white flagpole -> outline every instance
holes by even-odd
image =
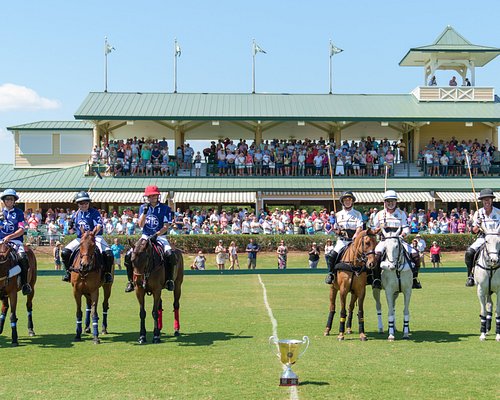
[[[174,93],[177,93],[177,58],[180,52],[179,51],[178,52],[179,48],[176,37],[174,40]]]
[[[253,39],[252,54],[252,94],[256,93],[255,92],[255,61],[256,51],[256,46],[255,39]]]
[[[330,38],[329,45],[329,94],[332,94],[332,42]]]
[[[105,58],[105,69],[104,73],[105,77],[104,88],[104,92],[107,92],[107,62],[108,48],[108,44],[107,37],[105,37],[105,44],[104,48]]]

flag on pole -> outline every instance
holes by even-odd
[[[259,52],[266,54],[267,54],[265,50],[263,50],[254,40],[253,45],[253,55],[255,55]]]
[[[176,42],[175,43],[175,55],[176,57],[180,57],[181,55],[181,49],[180,45]]]
[[[106,39],[105,46],[105,55],[109,54],[110,53],[114,50],[116,50],[113,46],[108,43]]]
[[[330,57],[334,55],[342,52],[344,50],[339,48],[332,43],[330,41]]]

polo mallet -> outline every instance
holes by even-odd
[[[470,163],[469,158],[468,151],[466,148],[464,151],[468,168],[471,185],[474,196],[474,200],[476,208],[476,212],[477,211],[479,210],[476,192],[475,189],[472,176]]]
[[[384,194],[387,190],[387,186],[388,170],[388,166],[389,165],[385,164],[385,169],[384,186]]]
[[[91,182],[89,187],[87,191],[89,193],[91,192],[92,188],[95,183],[97,178],[101,179],[102,180],[103,178],[97,168],[95,171],[95,175],[92,181]]]
[[[330,177],[331,186],[333,202],[333,207],[335,215],[337,213],[336,208],[335,197],[334,186],[334,182],[332,166],[331,162],[330,153],[331,146],[329,144],[327,147],[327,154],[329,167]]]

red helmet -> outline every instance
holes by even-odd
[[[160,193],[159,188],[155,185],[150,185],[145,188],[144,196],[159,195],[160,195]]]

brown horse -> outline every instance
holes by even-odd
[[[153,294],[153,305],[152,314],[154,321],[153,343],[160,343],[161,323],[161,292],[165,284],[165,271],[161,257],[157,250],[157,248],[162,246],[157,246],[149,239],[140,238],[133,246],[133,250],[131,256],[136,296],[140,305],[140,335],[138,341],[141,344],[146,343],[146,334],[145,319],[146,315],[145,306],[145,294]],[[179,336],[180,327],[179,314],[181,290],[184,274],[184,265],[182,253],[179,249],[172,249],[177,258],[177,262],[174,274],[174,284],[175,282],[173,307],[174,309],[174,335]]]
[[[330,334],[333,319],[335,312],[335,304],[337,293],[340,292],[341,308],[341,316],[339,330],[338,340],[344,340],[346,316],[346,302],[348,293],[351,293],[351,300],[349,306],[350,319],[348,322],[348,333],[350,333],[350,324],[352,320],[352,314],[356,300],[358,301],[358,316],[360,340],[365,341],[367,338],[364,329],[364,303],[367,275],[367,269],[372,269],[375,265],[375,254],[376,240],[375,236],[371,230],[365,230],[360,233],[345,252],[336,267],[336,277],[335,281],[330,288],[330,310],[326,328],[323,334],[326,336]]]
[[[18,292],[21,288],[18,284],[18,275],[13,277],[9,278],[9,270],[15,266],[16,260],[13,256],[14,254],[14,249],[6,243],[2,242],[0,245],[0,298],[2,302],[2,307],[0,317],[0,335],[3,331],[4,325],[10,302],[11,312],[10,319],[12,331],[12,346],[18,346],[17,320],[16,309],[17,311]],[[35,292],[35,285],[37,277],[37,263],[36,258],[32,250],[27,246],[25,246],[25,251],[29,261],[28,281],[32,288],[32,293],[27,296],[26,306],[28,317],[28,333],[30,337],[35,335],[32,317],[32,302]]]
[[[99,295],[99,289],[102,285],[104,291],[102,332],[107,334],[107,314],[109,307],[109,298],[111,294],[111,288],[112,284],[103,284],[103,275],[101,255],[96,250],[95,233],[92,231],[87,231],[82,233],[79,250],[74,257],[71,268],[71,283],[73,287],[73,293],[76,303],[76,332],[75,341],[81,341],[82,329],[82,295],[85,296],[87,305],[86,332],[90,334],[90,317],[92,317],[92,326],[93,342],[96,344],[100,344],[98,324],[99,316],[98,317],[97,307]]]

